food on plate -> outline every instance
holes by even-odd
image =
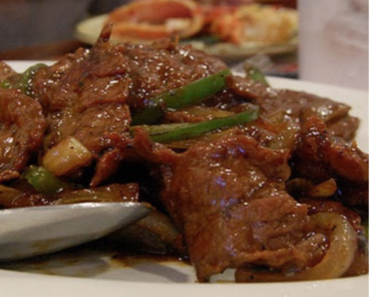
[[[266,44],[264,45],[283,43],[288,41],[297,35],[298,21],[298,17],[295,10],[272,6],[253,4],[240,6],[233,11],[224,14],[214,19],[211,24],[210,31],[213,34],[220,37],[224,41],[236,44],[240,44],[244,42],[254,42],[258,44]]]
[[[107,22],[112,22],[115,24],[112,31],[112,37],[125,41],[129,41],[150,42],[156,39],[161,38],[177,37],[184,38],[191,36],[199,32],[203,28],[204,17],[200,6],[196,3],[190,0],[138,0],[117,8],[108,15]]]
[[[245,4],[241,3],[233,5],[209,5],[190,0],[139,0],[120,6],[107,15],[106,22],[114,23],[112,34],[113,39],[119,41],[150,42],[156,39],[170,37],[177,37],[181,40],[189,41],[224,42],[239,45],[243,43],[249,43],[259,45],[268,45],[284,43],[289,41],[297,34],[298,18],[296,10],[273,5],[263,5],[251,3]]]
[[[1,64],[0,117],[0,168],[1,186],[0,205],[4,208],[23,207],[91,201],[140,201],[151,204],[155,210],[146,218],[122,231],[120,236],[135,239],[135,250],[175,255],[189,260],[194,267],[199,282],[207,282],[228,270],[235,270],[235,282],[246,282],[312,280],[361,275],[368,272],[368,248],[364,225],[368,218],[368,154],[358,148],[354,139],[360,120],[350,114],[350,106],[309,93],[273,88],[258,76],[242,76],[231,73],[223,61],[187,45],[166,39],[148,45],[110,42],[111,26],[106,24],[97,42],[91,49],[82,48],[61,58],[52,65],[36,65],[23,73],[15,73],[5,63]]]

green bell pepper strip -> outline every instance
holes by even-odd
[[[46,65],[42,63],[38,63],[28,68],[22,75],[15,87],[21,90],[21,92],[22,92],[27,95],[30,96],[32,95],[31,85],[31,81],[37,71],[41,68],[46,67]]]
[[[5,80],[0,80],[0,89],[10,89],[11,87],[11,83],[9,81]]]
[[[259,68],[253,65],[246,63],[244,66],[246,73],[246,77],[258,82],[259,82],[265,86],[268,87],[270,86],[264,75]]]
[[[23,174],[23,178],[25,178],[28,182],[30,184],[39,192],[44,194],[48,194],[50,195],[55,194],[66,189],[72,189],[76,186],[71,184],[64,182],[55,176],[43,167],[33,166],[32,164]]]
[[[181,40],[181,44],[191,44],[195,42],[196,43],[200,42],[207,45],[211,45],[216,44],[222,42],[222,38],[220,36],[214,35],[199,35],[201,36],[193,37]]]
[[[133,116],[131,125],[155,124],[162,118],[167,110],[177,110],[186,107],[199,104],[200,103],[226,87],[226,77],[232,74],[229,69],[225,69],[225,70],[210,76],[202,78],[182,87],[165,92],[157,96],[151,100],[149,106],[145,107],[143,110],[139,111]]]
[[[14,75],[7,79],[1,80],[0,81],[0,88],[5,89],[18,89],[23,93],[29,96],[31,96],[32,95],[31,84],[32,79],[37,71],[41,68],[46,67],[46,64],[40,63],[39,63],[32,66],[27,69],[23,73]]]
[[[148,132],[152,141],[162,143],[168,143],[195,138],[216,130],[230,127],[245,124],[257,119],[259,110],[258,107],[254,109],[222,118],[219,118],[204,122],[194,123],[177,124],[159,125],[155,128],[157,126],[149,126]]]

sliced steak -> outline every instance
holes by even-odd
[[[188,46],[181,46],[168,41],[151,46],[146,46],[131,44],[114,44],[109,42],[109,28],[105,28],[97,44],[90,50],[79,49],[76,53],[68,55],[51,67],[40,69],[33,79],[32,85],[35,96],[41,103],[50,125],[45,140],[45,149],[49,149],[68,136],[74,136],[87,148],[91,151],[97,164],[97,169],[90,185],[96,186],[114,173],[117,167],[117,163],[125,157],[125,146],[130,140],[128,129],[131,122],[131,111],[148,104],[150,98],[166,90],[176,88],[197,79],[225,69],[226,65],[218,59],[209,56]]]
[[[340,198],[345,204],[353,206],[361,206],[368,205],[368,177],[369,165],[368,154],[363,152],[357,148],[355,144],[345,144],[342,139],[334,138],[331,136],[323,121],[316,117],[309,117],[303,124],[296,150],[295,151],[292,158],[292,166],[295,176],[306,178],[316,183],[322,182],[331,178],[335,178],[338,185]]]
[[[40,104],[35,100],[27,96],[16,90],[4,90],[0,89],[0,182],[2,182],[19,177],[21,172],[27,164],[31,157],[41,146],[46,128],[47,124],[42,112]]]
[[[163,154],[167,160],[162,166],[165,186],[161,196],[164,204],[175,222],[183,232],[191,261],[195,267],[199,281],[206,281],[211,275],[223,272],[227,268],[250,264],[261,264],[278,267],[307,261],[304,256],[295,249],[294,244],[302,237],[302,229],[306,223],[307,215],[307,207],[298,203],[284,191],[284,183],[290,175],[290,169],[287,163],[290,153],[286,150],[273,150],[262,147],[255,139],[242,135],[223,137],[211,143],[199,143],[193,146],[185,153],[177,156],[170,160],[167,153]]]
[[[249,79],[245,79],[235,75],[230,82],[230,89],[242,100],[248,100],[255,104],[260,106],[262,115],[267,118],[275,117],[279,112],[283,113],[283,116],[292,120],[297,123],[303,122],[305,118],[313,115],[323,120],[327,126],[329,131],[333,136],[340,137],[348,141],[354,138],[357,129],[359,125],[359,119],[349,115],[350,107],[346,104],[334,101],[330,99],[305,92],[301,92],[292,90],[276,89],[264,86]]]

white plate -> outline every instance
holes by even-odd
[[[210,54],[216,55],[228,61],[241,60],[257,54],[264,54],[273,55],[291,53],[297,50],[297,38],[292,38],[292,39],[284,43],[269,45],[262,45],[254,42],[246,42],[240,45],[237,45],[225,42],[221,42],[213,44],[207,44],[199,40],[184,40],[184,42],[188,42],[193,45],[193,47],[204,51]],[[80,41],[92,45],[95,43],[107,18],[106,14],[88,18],[78,23],[75,28],[74,35]],[[118,42],[120,42],[112,37],[111,40]]]
[[[51,296],[74,296],[78,294],[88,297],[103,296],[131,296],[142,297],[151,296],[159,297],[170,296],[183,297],[207,295],[215,297],[236,296],[263,297],[269,296],[280,297],[290,297],[327,296],[346,297],[350,296],[363,297],[368,296],[369,289],[368,275],[357,277],[323,281],[312,281],[289,283],[250,284],[232,284],[228,283],[204,284],[196,284],[193,268],[175,261],[155,262],[136,262],[136,265],[126,266],[111,261],[109,257],[98,252],[91,252],[76,254],[69,251],[46,257],[39,261],[33,260],[10,264],[0,265],[0,294],[7,297],[24,296],[32,297]],[[359,147],[368,152],[368,114],[369,100],[367,92],[347,89],[288,79],[270,77],[269,81],[275,87],[302,90],[331,98],[349,104],[353,107],[351,114],[359,117],[363,120],[357,136]],[[19,72],[36,62],[11,62],[11,66]]]

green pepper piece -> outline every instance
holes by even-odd
[[[222,38],[219,36],[215,35],[211,35],[207,34],[208,35],[202,35],[185,39],[181,40],[181,43],[184,44],[191,44],[195,42],[196,43],[200,42],[206,45],[211,45],[216,44],[222,42]]]
[[[225,88],[226,84],[226,77],[232,73],[227,69],[218,73],[195,81],[182,87],[162,93],[151,100],[149,106],[135,114],[132,119],[132,125],[155,124],[162,118],[167,110],[177,110],[186,107],[199,104],[206,99]]]
[[[11,83],[9,81],[5,80],[0,80],[0,89],[10,89],[11,87]]]
[[[72,186],[64,182],[55,176],[43,167],[38,167],[32,165],[24,172],[23,176],[38,192],[51,195],[59,192],[65,189],[70,189]]]
[[[269,87],[270,86],[268,82],[265,77],[265,76],[259,68],[253,65],[246,63],[244,66],[246,73],[246,77],[258,82],[259,82],[267,87]]]
[[[0,80],[0,88],[3,89],[18,89],[23,93],[27,95],[32,97],[32,89],[31,87],[32,79],[36,73],[40,68],[46,67],[46,64],[40,63],[39,63],[30,67],[24,72],[20,74],[16,74],[6,79],[2,80]]]
[[[172,124],[167,124],[164,130],[164,125],[159,125],[159,131],[163,131],[167,129],[167,132],[155,134],[156,130],[152,126],[151,131],[149,128],[149,133],[153,133],[150,136],[151,140],[155,142],[166,143],[189,139],[198,137],[205,134],[216,130],[230,127],[247,123],[257,119],[259,108],[254,109],[222,118],[219,118],[204,122],[194,123],[178,124],[174,124],[171,130],[169,126]]]
[[[32,95],[31,85],[32,79],[36,73],[40,68],[46,67],[46,65],[42,63],[38,63],[30,67],[21,75],[20,79],[15,86],[17,88],[21,90],[21,92],[22,92],[27,95],[30,96]]]

